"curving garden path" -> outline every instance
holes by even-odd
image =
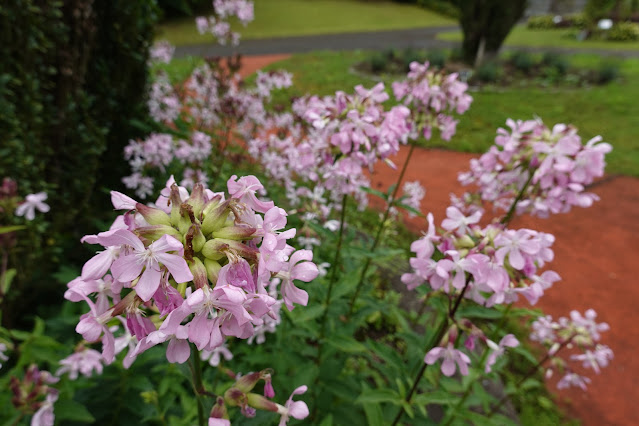
[[[554,234],[557,238],[554,246],[555,258],[551,267],[561,275],[562,280],[554,285],[539,302],[538,306],[553,317],[566,316],[574,309],[581,311],[592,308],[598,312],[598,320],[608,322],[611,330],[603,334],[602,341],[613,349],[616,358],[599,376],[589,371],[592,382],[587,391],[573,390],[555,392],[569,414],[580,419],[585,426],[604,425],[639,425],[639,322],[639,282],[635,281],[639,276],[639,179],[622,176],[606,176],[591,186],[590,190],[600,196],[601,200],[588,209],[575,208],[568,214],[556,215],[548,219],[539,219],[523,216],[515,219],[512,224],[513,228],[525,227]],[[426,196],[422,204],[422,211],[434,213],[436,223],[440,223],[444,216],[450,193],[462,194],[463,188],[457,182],[457,172],[467,170],[469,160],[479,155],[432,149],[415,149],[403,181],[419,180],[426,189]],[[373,188],[384,190],[397,180],[397,172],[380,163],[371,176]],[[287,54],[244,58],[242,74],[247,75],[268,64],[286,58]],[[426,228],[425,218],[407,219],[410,230],[419,231]],[[408,150],[404,147],[393,160],[400,168],[405,160]],[[549,388],[554,389],[555,382],[550,381]]]

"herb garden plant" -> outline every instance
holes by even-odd
[[[591,310],[554,319],[530,308],[561,278],[552,269],[554,235],[512,226],[513,217],[524,214],[545,217],[589,206],[598,199],[585,188],[602,175],[609,146],[598,137],[584,143],[573,126],[558,123],[550,128],[540,120],[507,120],[507,129],[498,129],[494,145],[458,176],[469,192],[452,197],[444,219],[420,212],[424,190],[418,182],[402,182],[418,137],[453,139],[458,118],[471,107],[472,99],[457,75],[432,70],[427,63],[413,62],[406,77],[391,86],[395,106],[388,106],[391,95],[382,83],[370,89],[360,86],[322,98],[310,95],[292,101],[288,108],[272,104],[270,92],[293,84],[287,72],[259,73],[251,86],[238,77],[239,58],[223,61],[207,60],[185,82],[173,86],[166,75],[156,74],[148,104],[159,130],[143,140],[130,141],[123,154],[133,173],[122,180],[136,197],[113,191],[110,198],[118,215],[111,224],[82,240],[97,250],[67,287],[64,298],[83,308],[73,323],[82,340],[72,349],[50,341],[51,352],[68,351],[63,360],[35,365],[28,357],[44,339],[41,325],[31,336],[2,329],[0,351],[2,362],[19,357],[3,380],[11,384],[2,399],[13,406],[0,417],[15,424],[30,418],[32,425],[53,425],[56,418],[80,422],[222,425],[306,422],[310,424],[516,424],[505,404],[512,398],[540,385],[540,373],[559,376],[558,388],[588,386],[584,368],[598,372],[610,363],[614,352],[600,341],[608,326]],[[215,16],[197,19],[198,28],[224,42],[237,42],[239,36],[230,31],[229,18],[252,21],[252,3],[246,0],[214,0]],[[43,192],[20,199],[15,185],[6,180],[0,198],[3,215],[23,216],[27,222],[50,213]],[[93,383],[115,391],[101,396],[106,403],[132,394],[127,420],[101,408],[81,392]],[[399,246],[396,234],[402,211],[425,218],[423,235],[409,245]],[[371,188],[366,173],[380,162],[398,169],[397,181],[386,194]],[[381,196],[387,207],[379,217],[364,212],[369,196]],[[162,43],[151,54],[154,60],[170,61],[171,47]],[[8,291],[12,272],[3,262],[2,295]],[[401,149],[410,150],[404,164],[394,165],[390,159]],[[524,367],[513,378],[509,359],[516,357]],[[19,235],[20,227],[3,227],[3,235]],[[65,305],[68,319],[78,312],[74,305]],[[418,310],[405,309],[405,299],[412,299]],[[535,341],[531,350],[522,340]]]

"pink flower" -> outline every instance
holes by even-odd
[[[44,192],[34,194],[30,194],[25,197],[25,201],[16,208],[15,215],[18,216],[24,216],[26,220],[32,221],[35,217],[35,210],[45,213],[49,211],[50,207],[44,202],[47,198],[47,194]]]
[[[426,364],[431,365],[435,363],[439,358],[443,359],[441,370],[443,374],[449,377],[455,373],[455,365],[456,363],[462,375],[468,375],[468,366],[471,362],[469,357],[462,352],[454,348],[453,343],[448,343],[447,348],[440,347],[436,347],[430,350],[425,356],[424,361]]]
[[[183,245],[173,237],[166,234],[146,248],[137,236],[128,230],[118,229],[108,236],[101,239],[101,243],[111,246],[124,245],[133,248],[133,253],[124,255],[115,260],[111,268],[115,278],[122,282],[129,282],[139,277],[139,280],[135,287],[136,292],[143,301],[149,301],[160,285],[163,273],[160,267],[160,262],[166,267],[177,283],[181,283],[193,280],[193,276],[184,258],[175,254],[168,254],[169,251],[183,251]]]
[[[498,345],[490,340],[486,342],[488,346],[492,351],[488,357],[486,361],[485,370],[486,373],[490,373],[492,369],[492,365],[496,363],[498,357],[500,357],[505,351],[505,347],[516,347],[520,344],[513,334],[508,334],[501,339]]]
[[[306,418],[309,414],[309,410],[306,403],[302,401],[293,401],[293,396],[298,395],[304,394],[307,390],[307,386],[303,385],[295,389],[287,401],[284,407],[278,404],[278,413],[282,415],[278,426],[285,426],[287,423],[290,417],[300,420]]]
[[[95,350],[86,348],[84,350],[75,353],[60,361],[61,368],[56,371],[55,375],[60,376],[65,373],[69,373],[69,379],[74,380],[78,378],[78,373],[79,373],[86,377],[91,377],[93,372],[99,375],[103,370],[103,358],[101,353]]]
[[[282,280],[281,287],[281,294],[286,305],[289,310],[293,310],[293,303],[297,303],[306,306],[308,302],[308,295],[305,291],[295,287],[293,280],[297,279],[305,282],[309,282],[316,278],[319,273],[317,266],[312,262],[313,254],[311,250],[299,250],[291,255],[288,265],[288,269],[285,268],[277,273],[277,277]]]

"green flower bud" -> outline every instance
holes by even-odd
[[[217,261],[205,258],[204,263],[209,281],[214,284],[217,283],[219,271],[222,266]]]
[[[136,203],[136,211],[142,215],[147,222],[151,225],[161,225],[170,226],[171,222],[170,217],[163,211],[159,209],[150,207],[140,203]]]
[[[234,240],[244,240],[248,239],[256,232],[256,228],[249,227],[235,226],[229,226],[218,229],[212,232],[212,236],[215,238],[229,239]]]
[[[231,210],[229,208],[229,202],[227,201],[211,209],[209,212],[205,213],[204,218],[202,224],[202,231],[204,235],[208,235],[215,230],[221,227],[225,224],[227,218]]]
[[[188,262],[189,269],[193,275],[193,282],[197,288],[202,288],[208,286],[208,282],[207,271],[204,264],[199,258],[195,257],[193,260]]]
[[[247,395],[248,405],[254,408],[274,412],[278,412],[278,404],[271,401],[265,397],[261,395],[253,393],[248,393]]]

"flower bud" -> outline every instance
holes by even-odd
[[[206,258],[213,260],[219,260],[226,256],[227,251],[248,259],[255,259],[257,256],[258,250],[237,241],[226,239],[216,238],[206,242],[201,251]]]
[[[204,207],[206,199],[205,200],[204,188],[201,183],[196,183],[194,186],[190,196],[187,202],[192,207],[194,215],[197,219],[199,217]]]
[[[219,272],[222,267],[217,261],[206,258],[204,259],[204,263],[209,281],[214,284],[217,283],[218,277]]]
[[[165,225],[153,225],[135,229],[134,233],[140,237],[148,240],[153,242],[165,235],[169,235],[175,238],[182,243],[184,243],[183,235],[179,233],[176,229],[171,226]]]
[[[146,221],[151,225],[161,225],[170,226],[171,222],[170,217],[163,211],[159,209],[150,207],[140,203],[136,203],[136,211],[142,215]]]
[[[205,213],[204,219],[202,223],[202,231],[204,235],[208,235],[215,230],[221,227],[225,223],[228,216],[230,212],[229,206],[229,202],[227,201],[222,203],[209,211]]]
[[[228,226],[212,232],[212,236],[215,238],[229,239],[238,241],[243,240],[249,239],[256,231],[256,229],[251,227],[235,226]]]
[[[225,404],[224,403],[224,398],[220,397],[217,397],[217,400],[215,405],[211,409],[209,417],[214,418],[224,418],[228,419],[228,415]]]
[[[475,246],[475,243],[470,236],[466,235],[465,235],[460,238],[457,239],[455,245],[458,248],[467,248],[467,249],[471,248]]]
[[[199,258],[195,257],[192,261],[188,262],[189,268],[193,276],[193,282],[197,288],[202,288],[208,286],[207,270],[206,270],[205,266]]]
[[[261,395],[253,393],[247,393],[248,404],[252,407],[257,409],[264,410],[274,412],[278,412],[278,404],[271,401],[265,397]]]

